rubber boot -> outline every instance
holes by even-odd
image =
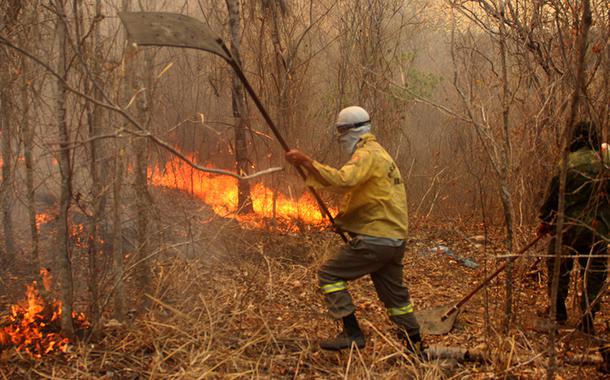
[[[398,334],[398,339],[403,343],[408,354],[416,357],[419,359],[424,360],[426,357],[425,351],[427,347],[426,346],[420,334],[418,333],[410,336],[405,332],[403,330],[399,330]]]
[[[343,318],[343,331],[337,335],[334,339],[324,340],[320,342],[320,346],[322,349],[336,351],[343,349],[350,348],[354,345],[359,348],[364,348],[365,344],[365,340],[354,313],[353,313]]]

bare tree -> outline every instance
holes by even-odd
[[[86,102],[87,112],[88,135],[90,140],[89,147],[89,174],[91,178],[90,197],[92,205],[87,243],[88,273],[87,279],[90,293],[90,318],[95,332],[99,327],[99,320],[101,313],[99,301],[100,297],[99,283],[100,269],[98,257],[102,247],[104,237],[103,221],[105,208],[109,191],[107,182],[108,172],[108,161],[103,155],[103,149],[102,142],[96,137],[104,133],[105,129],[102,124],[102,110],[99,105]],[[103,61],[102,53],[103,45],[101,40],[100,25],[102,6],[101,0],[96,0],[94,17],[92,21],[93,37],[90,52],[85,51],[79,52],[84,55],[89,53],[91,63],[91,72],[94,77],[89,79],[85,92],[90,94],[94,98],[101,101],[100,86],[101,65]],[[76,2],[75,3],[75,18],[81,13]],[[82,35],[76,35],[78,40],[82,39]]]
[[[32,86],[32,81],[33,71],[27,57],[22,54],[20,58],[21,72],[21,112],[22,116],[21,125],[21,132],[22,138],[26,180],[27,203],[31,240],[32,241],[31,252],[32,260],[37,269],[41,267],[39,252],[39,243],[40,237],[36,217],[34,174],[34,155],[33,157],[35,129],[30,119],[30,90]],[[37,34],[36,21],[37,16],[35,10],[31,9],[25,9],[24,14],[25,23],[28,32],[32,34]],[[27,48],[29,44],[28,38],[24,38],[22,42],[23,46]]]
[[[72,192],[72,172],[69,147],[70,143],[67,120],[67,93],[66,84],[68,77],[68,39],[66,27],[67,23],[65,9],[65,0],[55,0],[54,5],[57,17],[56,32],[58,43],[57,73],[61,76],[56,80],[55,108],[59,142],[58,160],[61,179],[60,188],[59,213],[57,239],[57,253],[56,260],[59,276],[60,290],[60,297],[62,304],[61,326],[63,331],[69,336],[74,335],[74,329],[72,316],[73,298],[73,287],[72,268],[70,259],[69,236],[69,214]]]
[[[583,85],[585,80],[587,40],[588,34],[592,23],[591,4],[589,0],[583,0],[582,5],[582,15],[579,21],[578,35],[575,48],[577,54],[574,64],[573,88],[569,111],[567,115],[562,139],[563,147],[561,158],[561,166],[559,188],[559,195],[557,208],[556,231],[563,231],[566,222],[565,211],[565,196],[568,167],[568,156],[570,152],[570,138],[577,115],[579,105],[582,98]],[[551,287],[551,305],[549,313],[550,318],[554,319],[557,309],[557,299],[559,284],[560,266],[563,242],[562,243],[563,233],[559,232],[555,240],[555,255],[553,269]],[[547,379],[551,380],[555,378],[557,353],[556,352],[556,329],[552,328],[550,331],[549,358],[550,357],[547,374]]]
[[[232,101],[233,115],[235,119],[234,133],[235,139],[235,153],[236,171],[241,175],[249,173],[248,154],[246,136],[247,123],[248,117],[243,87],[237,75],[232,73]],[[240,49],[240,35],[241,31],[240,10],[240,5],[238,1],[234,0],[226,0],[226,3],[229,15],[229,25],[231,40],[230,49],[233,57],[239,66],[242,66],[242,61]],[[252,211],[252,202],[250,198],[250,188],[247,181],[238,181],[238,208],[239,212],[247,213]]]
[[[12,218],[13,182],[14,178],[13,167],[13,141],[16,129],[12,127],[14,105],[12,101],[13,97],[13,85],[14,79],[11,73],[11,66],[15,64],[14,55],[5,47],[0,50],[0,61],[4,62],[0,67],[0,130],[2,142],[1,148],[2,152],[2,182],[0,186],[0,205],[2,212],[3,235],[4,239],[3,250],[3,256],[0,261],[7,263],[13,262],[15,255],[15,241]],[[17,1],[0,2],[0,26],[10,33],[21,9],[21,3]]]

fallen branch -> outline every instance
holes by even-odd
[[[564,358],[564,362],[568,364],[574,365],[587,366],[596,366],[602,364],[604,360],[600,353],[595,353],[593,354],[578,354],[566,355]]]
[[[482,363],[487,362],[487,358],[484,352],[479,350],[456,347],[435,345],[431,345],[425,352],[425,353],[429,360],[453,359],[459,362],[480,362]]]

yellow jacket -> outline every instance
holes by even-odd
[[[362,136],[350,160],[339,170],[315,161],[314,166],[333,189],[345,193],[340,211],[336,217],[337,225],[346,232],[384,238],[406,239],[408,227],[408,218],[406,192],[400,173],[393,159],[377,141],[373,134],[367,133]],[[325,187],[310,174],[307,179],[307,184],[317,188]]]

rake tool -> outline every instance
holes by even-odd
[[[131,40],[142,46],[162,46],[197,49],[212,53],[224,59],[232,68],[242,83],[281,146],[287,152],[290,148],[280,133],[257,95],[244,74],[238,62],[232,55],[222,39],[210,30],[208,26],[194,18],[180,14],[161,12],[120,12],[119,17],[126,28]],[[346,235],[336,224],[334,218],[323,201],[315,190],[308,186],[309,190],[316,200],[320,208],[328,218],[333,226],[334,231],[340,235],[344,242],[349,241]],[[297,171],[304,180],[306,176],[301,166],[297,166]]]
[[[457,302],[443,305],[420,311],[416,311],[416,317],[424,333],[435,335],[443,335],[448,333],[452,328],[462,306],[484,287],[495,278],[511,263],[536,244],[541,239],[543,235],[539,235],[508,259],[478,285],[465,296]]]

